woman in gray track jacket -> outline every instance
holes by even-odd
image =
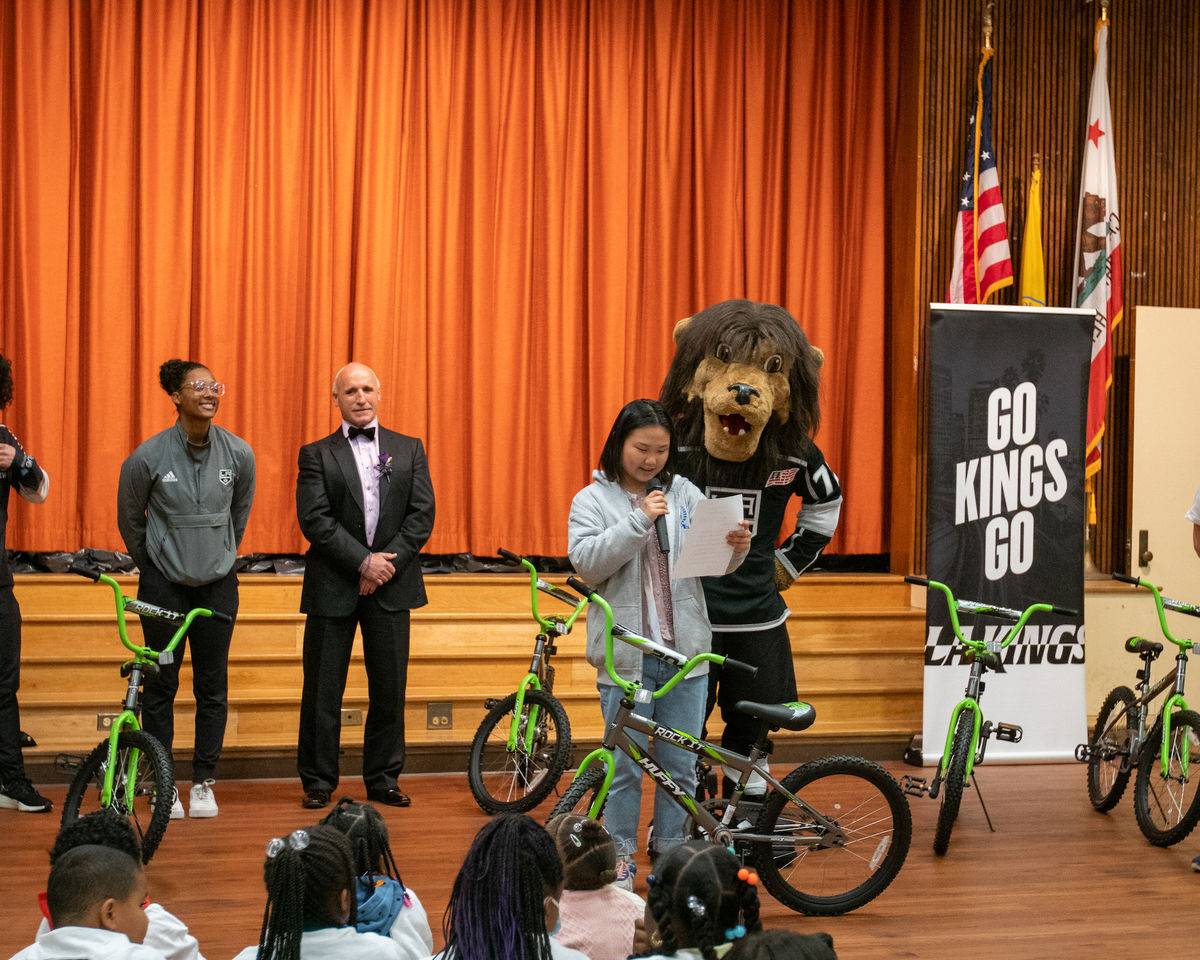
[[[172,359],[160,366],[160,383],[176,405],[177,423],[143,442],[122,464],[118,495],[118,525],[128,550],[139,566],[139,599],[180,612],[203,606],[235,617],[238,607],[238,583],[234,568],[237,549],[245,530],[255,490],[255,459],[247,442],[212,423],[225,388],[202,363]],[[173,706],[184,648],[190,642],[196,714],[189,815],[194,818],[215,817],[218,811],[212,788],[214,771],[221,751],[227,715],[228,655],[233,626],[199,617],[176,649],[172,664],[162,664],[159,679],[146,684],[143,701],[143,724],[171,753],[174,728]],[[160,650],[174,633],[171,625],[147,619],[142,624],[146,644]],[[172,818],[184,816],[177,793],[172,802]]]
[[[593,473],[593,482],[574,497],[569,518],[568,555],[576,571],[610,603],[616,621],[643,636],[673,648],[690,658],[711,648],[711,628],[699,578],[670,579],[670,571],[686,534],[690,514],[704,494],[686,478],[674,474],[675,440],[662,405],[653,400],[636,400],[626,405],[618,415],[600,457],[600,469]],[[604,822],[615,841],[618,855],[618,883],[632,887],[632,858],[637,849],[641,786],[640,771],[624,753],[618,754]],[[707,690],[706,663],[661,698],[639,706],[639,715],[651,716],[661,725],[698,735],[703,723]],[[656,691],[674,675],[675,668],[624,643],[614,647],[614,666],[623,677],[640,677],[645,689]],[[622,695],[604,669],[604,618],[589,613],[587,657],[597,669],[603,716],[612,716]],[[653,856],[683,841],[683,811],[661,793],[655,797]],[[695,760],[690,752],[655,742],[654,758],[685,791],[695,793]],[[734,552],[726,573],[740,565],[751,543],[748,526],[744,521],[726,537]],[[654,524],[660,516],[666,523],[669,553],[661,551]]]

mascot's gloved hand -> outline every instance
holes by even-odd
[[[775,568],[774,581],[776,587],[781,593],[785,591],[794,583],[796,578],[793,578],[781,561],[776,556],[775,561]]]

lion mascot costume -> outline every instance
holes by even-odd
[[[659,398],[675,425],[679,448],[679,470],[710,497],[739,495],[753,537],[748,557],[734,573],[702,581],[714,633],[713,651],[759,667],[756,678],[733,670],[723,677],[717,668],[710,672],[708,712],[719,705],[725,726],[721,744],[747,754],[757,733],[757,721],[732,708],[739,699],[785,703],[797,698],[791,647],[785,622],[789,612],[781,593],[814,563],[836,530],[842,502],[840,483],[813,440],[819,425],[818,376],[824,358],[791,315],[780,306],[733,299],[709,307],[675,325],[676,350]],[[802,505],[794,531],[776,548],[791,497],[798,496]],[[758,776],[746,786],[750,796],[764,792],[766,783]]]

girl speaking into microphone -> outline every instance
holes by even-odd
[[[711,650],[711,627],[699,578],[670,579],[670,571],[683,545],[692,511],[704,495],[691,481],[675,474],[676,444],[670,422],[660,402],[641,398],[627,404],[618,414],[602,450],[590,484],[574,496],[569,516],[568,555],[577,573],[610,603],[616,622],[689,658]],[[625,753],[618,752],[604,823],[617,844],[617,882],[632,890],[641,798],[641,772]],[[663,726],[698,735],[704,721],[707,690],[707,664],[702,664],[664,696],[639,706],[639,713]],[[613,654],[615,668],[622,677],[639,678],[644,689],[655,692],[675,675],[675,667],[621,643]],[[602,709],[606,721],[616,713],[622,694],[604,669],[604,617],[588,615],[587,659],[596,669]],[[652,859],[683,841],[684,811],[661,793],[654,798]],[[695,759],[689,751],[656,741],[651,754],[683,790],[694,794],[696,783]],[[726,537],[734,552],[726,573],[741,565],[752,540],[744,520]],[[645,736],[634,734],[645,749]]]

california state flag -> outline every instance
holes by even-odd
[[[1100,469],[1100,447],[1103,434],[1107,390],[1111,380],[1111,337],[1122,316],[1122,270],[1120,244],[1120,224],[1110,101],[1107,80],[1107,44],[1109,21],[1101,18],[1096,31],[1096,60],[1091,86],[1077,230],[1075,261],[1075,306],[1095,310],[1096,317],[1093,333],[1087,421],[1087,452],[1085,476],[1092,477]]]

